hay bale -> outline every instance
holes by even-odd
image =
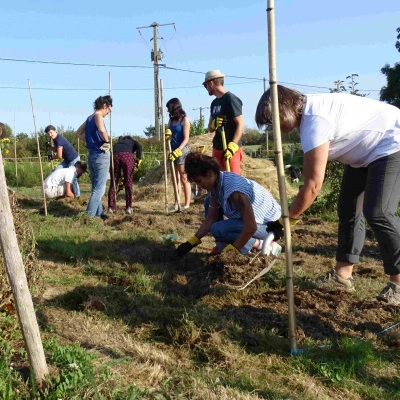
[[[276,167],[271,161],[264,159],[255,159],[243,153],[243,159],[241,165],[241,175],[257,182],[269,190],[276,199],[279,199],[279,187]],[[154,167],[150,170],[141,179],[135,192],[135,201],[147,200],[162,201],[164,194],[164,167],[162,164]],[[209,133],[189,138],[189,146],[191,151],[196,151],[199,146],[205,146],[204,154],[212,156],[212,140],[215,133]],[[285,178],[287,195],[289,197],[296,195],[296,191]],[[168,172],[168,198],[173,200],[174,194],[172,184],[170,179],[170,175]]]
[[[38,261],[37,256],[36,242],[34,236],[33,231],[20,207],[15,202],[11,205],[15,229],[26,273],[28,284],[32,297],[39,297],[42,295],[44,288],[41,267]],[[0,308],[5,304],[7,304],[12,295],[11,289],[6,272],[2,254],[0,252]]]

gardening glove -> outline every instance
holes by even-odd
[[[284,236],[283,229],[284,223],[282,217],[280,219],[276,221],[272,221],[267,223],[267,232],[273,232],[274,234],[274,239],[277,240],[283,237]],[[290,226],[292,227],[297,224],[300,220],[298,219],[290,218]]]
[[[174,253],[175,256],[182,256],[188,253],[195,247],[201,243],[201,240],[197,238],[198,237],[194,235],[190,238],[189,238],[187,242],[180,244],[177,248]]]
[[[51,142],[50,141],[46,141],[45,146],[46,144],[47,149],[49,147],[53,147],[51,145]]]
[[[229,142],[229,143],[226,149],[224,150],[223,155],[224,159],[226,160],[230,160],[237,151],[238,151],[239,147],[235,142]]]
[[[222,250],[223,254],[225,252],[232,252],[236,254],[240,254],[240,252],[236,247],[231,244],[229,244]]]
[[[52,161],[53,160],[53,156],[50,152],[48,155],[48,161]]]
[[[165,134],[165,141],[169,141],[171,139],[172,135],[172,131],[170,129],[166,129]]]
[[[176,149],[172,152],[170,153],[168,157],[170,161],[174,161],[178,158],[183,154],[181,149],[179,148]]]
[[[110,151],[110,143],[108,142],[104,142],[100,148],[100,150],[101,150],[106,153],[106,152]]]
[[[225,126],[227,124],[227,120],[226,116],[222,115],[218,115],[212,122],[211,127],[213,130],[214,131],[221,127],[221,126]]]
[[[122,177],[120,177],[118,181],[118,185],[117,183],[118,188],[118,192],[122,190],[123,190],[124,186],[124,178]]]
[[[139,168],[142,162],[142,159],[137,159],[135,162],[135,167],[138,168]]]

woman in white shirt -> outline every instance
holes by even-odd
[[[317,279],[317,286],[322,287],[334,286],[348,290],[353,290],[352,272],[354,264],[358,263],[365,237],[364,216],[375,233],[381,252],[385,273],[389,275],[389,282],[379,295],[377,299],[396,305],[400,304],[400,221],[397,211],[400,198],[400,110],[391,105],[363,97],[346,94],[327,94],[305,95],[285,87],[278,85],[279,110],[281,130],[284,135],[296,128],[299,132],[304,154],[304,184],[289,208],[289,217],[294,221],[311,205],[321,189],[328,160],[337,160],[346,164],[341,186],[338,205],[339,227],[335,267],[325,275]],[[257,107],[256,122],[260,126],[272,123],[272,113],[269,89],[262,96]]]

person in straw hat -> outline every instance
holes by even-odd
[[[208,127],[209,132],[215,132],[212,155],[218,160],[222,170],[226,170],[226,160],[229,160],[230,166],[230,171],[235,173],[240,174],[240,163],[242,159],[242,144],[241,139],[244,128],[244,121],[242,113],[242,101],[236,96],[224,88],[224,80],[225,74],[222,74],[220,70],[211,70],[206,73],[203,85],[207,90],[209,95],[217,97],[211,102],[210,113],[210,117]],[[221,133],[221,126],[224,126],[227,148],[223,148]]]

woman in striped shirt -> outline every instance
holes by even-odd
[[[185,163],[185,171],[188,177],[189,181],[193,182],[210,193],[210,206],[206,217],[194,236],[177,248],[176,252],[177,256],[186,254],[194,247],[201,243],[201,238],[210,233],[215,239],[216,243],[215,252],[230,251],[244,254],[253,251],[261,250],[262,244],[267,235],[267,223],[280,219],[281,213],[281,207],[272,196],[269,191],[256,182],[230,172],[220,171],[220,166],[216,158],[199,153],[188,153]],[[219,220],[219,211],[221,207],[226,219]]]

